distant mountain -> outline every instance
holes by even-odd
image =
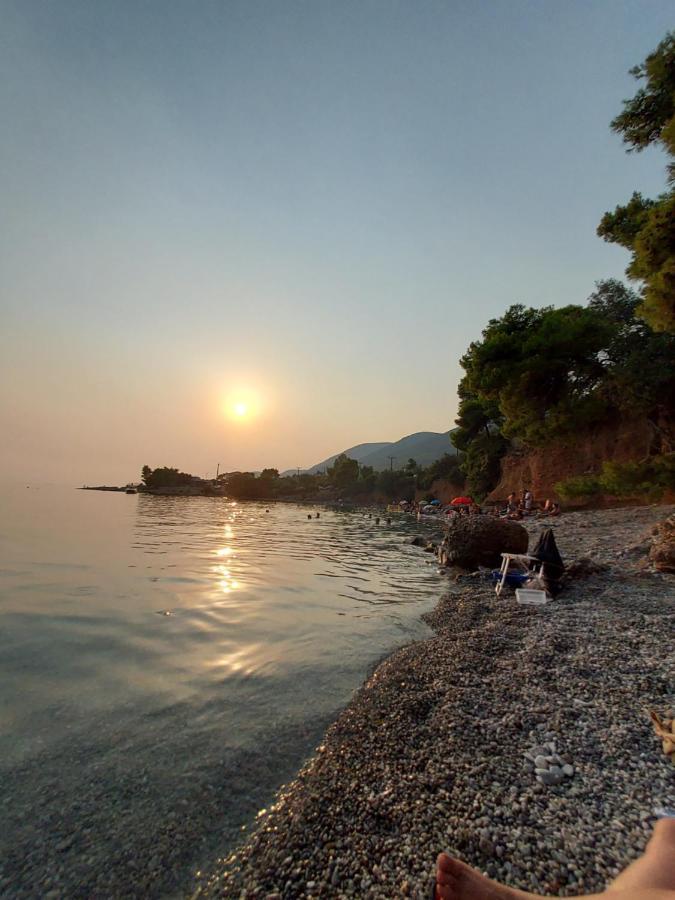
[[[391,442],[372,442],[356,445],[343,452],[352,459],[360,463],[364,461],[370,455],[384,450],[391,445]],[[327,468],[331,466],[339,454],[334,455],[304,471],[310,474],[315,474],[318,472],[325,472]]]
[[[393,468],[403,468],[410,457],[422,466],[427,466],[447,453],[455,451],[450,439],[450,433],[420,432],[405,437],[395,442],[366,443],[357,445],[343,451],[347,456],[363,465],[371,466],[376,470],[383,470],[390,467],[391,463],[389,457],[394,457]],[[331,466],[339,454],[336,454],[304,471],[311,474],[324,471]]]

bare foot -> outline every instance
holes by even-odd
[[[653,834],[642,856],[625,869],[609,887],[607,893],[611,895],[620,892],[629,892],[638,889],[647,889],[672,892],[675,897],[675,819],[666,818],[656,821]]]
[[[675,819],[663,819],[658,821],[644,854],[621,873],[604,894],[587,895],[586,900],[603,897],[614,900],[675,900]],[[485,877],[474,869],[442,852],[437,859],[436,883],[434,897],[438,900],[543,900],[542,896],[504,886]]]
[[[436,886],[435,896],[440,900],[535,900],[536,895],[508,887],[502,885],[489,879],[474,869],[442,852],[437,859]]]

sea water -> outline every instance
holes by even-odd
[[[122,891],[124,885],[153,883],[152,895],[188,890],[195,871],[234,847],[282,783],[292,777],[378,659],[394,648],[427,633],[419,614],[432,607],[443,585],[433,559],[408,543],[421,526],[406,516],[375,522],[375,514],[281,503],[236,503],[222,498],[166,497],[85,491],[47,486],[5,489],[0,534],[0,772],[4,805],[0,844],[0,893],[27,896],[66,889],[79,895]]]

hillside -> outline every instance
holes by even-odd
[[[372,466],[376,470],[383,470],[391,466],[389,457],[394,457],[393,468],[403,468],[410,458],[425,467],[453,450],[450,440],[450,433],[420,432],[402,438],[395,442],[368,443],[356,445],[343,451],[346,455],[364,465]],[[315,474],[329,468],[339,454],[335,454],[304,471],[310,474]]]

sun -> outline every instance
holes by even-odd
[[[259,417],[263,408],[260,392],[245,383],[233,386],[221,394],[220,409],[225,418],[242,426],[254,423]]]

